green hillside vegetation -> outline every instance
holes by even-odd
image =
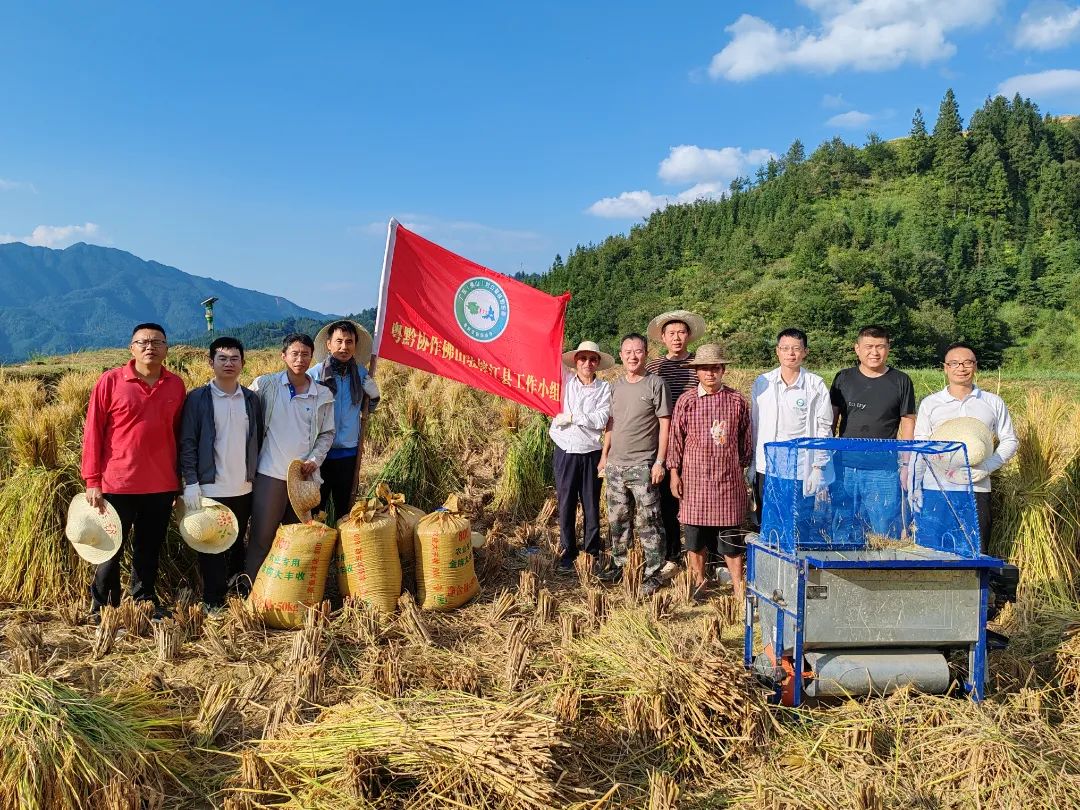
[[[230,328],[219,328],[213,333],[202,332],[187,339],[183,342],[194,346],[207,347],[218,336],[227,335],[235,337],[243,343],[246,348],[277,348],[285,336],[294,332],[305,333],[314,337],[322,326],[337,316],[327,316],[321,319],[304,317],[283,319],[278,321],[263,321]],[[355,321],[364,326],[370,333],[374,333],[376,311],[373,307],[354,314],[341,316]]]
[[[612,348],[621,334],[642,329],[653,315],[678,305],[700,312],[707,320],[710,338],[724,342],[741,366],[769,365],[777,330],[797,325],[809,332],[813,365],[847,363],[855,329],[876,322],[892,329],[896,362],[910,366],[931,366],[944,346],[960,338],[976,346],[983,366],[1080,368],[1080,119],[1043,117],[1029,99],[994,97],[973,113],[966,130],[951,89],[943,99],[933,131],[928,133],[921,111],[916,110],[909,137],[887,143],[872,132],[860,148],[834,137],[807,157],[802,143],[795,141],[784,156],[761,167],[754,179],[737,178],[727,199],[669,206],[623,234],[556,258],[549,272],[524,279],[551,293],[572,292],[565,340],[598,339]]]

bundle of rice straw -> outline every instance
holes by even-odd
[[[377,499],[364,499],[353,506],[348,518],[338,524],[341,541],[338,563],[338,585],[342,597],[351,596],[385,612],[393,612],[401,592],[402,572],[397,543],[397,522],[384,501]]]
[[[453,610],[465,604],[479,592],[479,584],[475,573],[470,523],[461,515],[457,497],[451,495],[440,509],[423,517],[417,525],[415,534],[417,577],[417,600],[424,610]]]
[[[748,751],[764,739],[768,712],[762,691],[735,654],[699,645],[692,649],[682,649],[665,626],[652,624],[645,608],[615,612],[597,632],[574,639],[569,646],[570,679],[580,687],[583,716],[590,711],[603,715],[622,714],[621,726],[629,730],[646,747],[657,751],[670,770],[685,773],[706,772],[718,762]]]
[[[411,807],[492,807],[549,808],[564,805],[569,799],[552,751],[559,745],[554,719],[536,712],[536,695],[508,705],[452,691],[413,693],[398,699],[386,699],[367,689],[358,691],[352,700],[323,711],[317,722],[293,727],[280,738],[260,741],[258,753],[278,777],[282,799],[289,795],[303,808],[339,808],[342,795],[356,795],[356,775],[348,765],[358,754],[402,780],[397,784],[406,791]]]
[[[30,810],[77,810],[104,806],[102,793],[115,776],[158,795],[175,794],[181,777],[189,764],[184,753],[183,720],[165,711],[159,696],[142,690],[131,690],[112,695],[85,695],[55,680],[24,673],[6,680],[0,689],[0,806]]]
[[[995,519],[989,552],[1016,564],[1020,570],[1020,596],[1036,595],[1043,600],[1062,605],[1075,605],[1080,584],[1080,558],[1077,551],[1080,526],[1080,410],[1075,403],[1057,395],[1031,391],[1017,420],[1018,451],[1016,460],[1003,469],[1000,480],[994,482]]]
[[[337,540],[337,530],[316,521],[280,526],[273,544],[257,576],[249,598],[249,603],[255,612],[268,626],[280,629],[296,629],[303,625],[305,610],[321,603],[324,595],[327,576]]]

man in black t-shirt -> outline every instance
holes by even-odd
[[[841,370],[834,379],[830,392],[837,435],[842,438],[869,439],[913,439],[916,412],[913,385],[909,376],[887,365],[890,344],[887,331],[879,326],[867,326],[860,330],[854,349],[859,361],[856,366]],[[849,536],[856,523],[862,523],[864,529],[888,538],[899,539],[903,534],[902,493],[905,477],[898,464],[906,464],[906,456],[900,459],[890,454],[844,452],[837,462],[837,494],[841,496],[836,511],[833,542]]]

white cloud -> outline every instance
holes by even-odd
[[[93,240],[99,242],[105,242],[99,226],[94,223],[88,222],[82,225],[37,225],[29,236],[17,236],[9,234],[0,234],[0,243],[23,242],[29,245],[56,248],[66,247],[77,242]]]
[[[719,149],[703,148],[691,145],[671,146],[669,156],[662,161],[659,167],[658,176],[667,183],[694,182],[698,183],[719,182],[729,183],[732,179],[769,160],[774,154],[766,149],[756,149],[745,151],[738,147],[726,147]]]
[[[1059,0],[1031,4],[1022,14],[1013,39],[1017,46],[1042,50],[1048,50],[1063,47],[1080,36],[1080,6],[1071,6]]]
[[[949,31],[986,24],[997,14],[1002,0],[853,0],[801,0],[803,4],[819,15],[821,23],[812,30],[803,27],[779,29],[760,17],[744,14],[726,29],[732,36],[730,42],[712,58],[708,71],[711,78],[741,81],[790,69],[832,73],[844,68],[866,71],[879,71],[894,68],[908,62],[925,65],[951,57],[957,48],[945,38]]]
[[[830,118],[825,122],[825,126],[829,127],[852,128],[862,128],[874,119],[873,115],[856,110],[852,110],[847,112],[835,115]]]
[[[0,177],[0,192],[5,191],[29,191],[36,194],[36,188],[31,182],[12,180]]]
[[[1009,78],[1000,83],[997,89],[998,94],[1009,97],[1018,93],[1023,97],[1029,97],[1036,100],[1054,97],[1080,97],[1080,70],[1070,69],[1046,70],[1038,73],[1017,75]]]
[[[606,197],[594,203],[588,207],[587,212],[597,217],[616,219],[636,219],[648,216],[654,211],[665,207],[672,202],[672,198],[666,195],[654,195],[650,192],[645,190],[624,192],[616,197]]]
[[[822,99],[821,106],[826,109],[842,109],[849,106],[841,94],[825,94]]]
[[[668,184],[693,183],[689,188],[674,194],[655,194],[647,190],[627,191],[615,197],[606,197],[587,207],[586,212],[599,217],[617,219],[639,219],[674,203],[688,203],[703,199],[720,199],[727,194],[731,182],[737,177],[751,175],[756,168],[777,155],[767,149],[744,150],[739,147],[726,147],[719,149],[704,148],[693,145],[681,145],[670,148],[669,155],[659,164],[658,177]]]

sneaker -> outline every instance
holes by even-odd
[[[557,566],[556,573],[562,575],[572,575],[576,573],[575,565],[574,562],[565,560],[560,560]]]
[[[654,594],[660,590],[662,586],[660,581],[655,577],[649,577],[642,583],[641,590],[641,596],[644,598],[651,598]]]
[[[622,568],[619,566],[613,565],[608,568],[600,571],[597,573],[597,577],[601,582],[613,584],[621,582],[622,576]]]
[[[658,574],[659,579],[663,582],[669,581],[677,575],[681,567],[674,561],[668,560],[663,565]]]
[[[155,606],[150,617],[151,622],[159,622],[168,617],[169,617],[170,613],[161,607],[156,605]]]

